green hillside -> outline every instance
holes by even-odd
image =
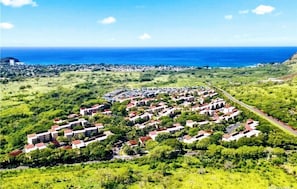
[[[242,120],[252,118],[260,121],[259,129],[262,133],[259,137],[243,138],[236,142],[221,142],[222,130],[230,123],[213,126],[209,129],[222,129],[209,138],[190,145],[182,144],[174,138],[164,136],[142,148],[130,149],[126,147],[121,153],[127,154],[150,152],[141,158],[129,161],[103,162],[64,166],[58,166],[62,163],[77,163],[87,161],[110,159],[109,155],[113,146],[118,140],[127,141],[143,135],[140,131],[126,125],[122,111],[125,104],[116,104],[110,108],[114,111],[112,116],[97,115],[92,118],[87,118],[91,123],[100,122],[105,124],[107,129],[116,134],[104,142],[95,143],[86,148],[69,150],[48,148],[44,150],[19,155],[15,157],[7,154],[16,149],[22,149],[26,141],[27,133],[47,131],[53,124],[53,118],[66,118],[68,114],[79,113],[79,108],[83,106],[91,106],[98,103],[106,103],[102,96],[106,93],[122,87],[132,88],[151,87],[167,87],[206,86],[210,84],[223,88],[232,94],[238,99],[255,106],[296,128],[296,101],[297,81],[294,74],[295,64],[269,65],[259,67],[231,69],[197,69],[178,72],[168,71],[133,72],[129,73],[121,72],[88,71],[84,72],[65,72],[58,76],[49,78],[41,77],[28,79],[21,81],[12,81],[0,84],[1,89],[0,132],[0,162],[2,167],[13,167],[22,166],[41,167],[22,170],[5,170],[0,172],[1,188],[152,188],[296,188],[297,139],[288,135],[261,118],[243,109]],[[178,120],[182,121],[194,115],[183,115]],[[196,127],[186,131],[190,133],[198,132]],[[164,124],[173,122],[168,119],[163,119]],[[178,132],[175,137],[183,134]]]

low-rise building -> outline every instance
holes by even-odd
[[[212,134],[212,132],[210,131],[204,131],[202,130],[197,133],[199,134],[192,137],[188,135],[184,136],[182,141],[185,143],[189,144],[203,139],[206,138]]]
[[[245,130],[240,132],[230,133],[232,134],[227,134],[223,135],[223,136],[222,140],[227,142],[232,141],[238,140],[243,137],[245,137],[249,138],[254,136],[258,136],[261,132],[258,130],[256,130],[256,128],[259,124],[259,122],[257,121],[251,120],[253,119],[248,119],[245,125]]]
[[[93,115],[91,114],[96,113],[102,110],[103,110],[105,105],[101,105],[97,104],[95,105],[90,108],[80,108],[80,113],[82,116]]]
[[[71,139],[73,135],[73,131],[70,129],[65,129],[64,132],[64,137],[65,137],[70,140]]]
[[[193,127],[197,126],[197,122],[192,120],[187,120],[186,122],[186,126],[193,128]]]
[[[79,140],[76,140],[72,141],[72,149],[85,147],[86,146],[84,142],[85,141]]]
[[[34,144],[27,144],[29,145],[25,145],[24,151],[26,152],[24,153],[28,153],[32,151],[36,150],[36,148]]]
[[[150,140],[151,140],[153,139],[149,136],[143,136],[145,137],[141,137],[140,136],[139,141],[142,145],[145,145],[146,142]]]

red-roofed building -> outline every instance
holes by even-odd
[[[80,140],[75,140],[73,141],[72,142],[72,149],[85,147],[85,145],[84,141]]]
[[[133,146],[137,146],[138,142],[135,140],[131,140],[127,142],[127,145],[133,147]]]
[[[24,146],[26,147],[24,149],[26,154],[27,153],[28,153],[32,151],[36,150],[36,148],[34,144],[29,144]]]
[[[71,139],[73,135],[73,130],[69,129],[65,129],[64,132],[64,136],[69,139]]]
[[[250,124],[254,122],[254,120],[252,119],[248,119],[247,122],[247,124]]]
[[[37,143],[37,137],[36,133],[32,134],[27,135],[27,138],[28,144],[33,144]]]
[[[52,121],[56,124],[64,123],[62,122],[64,121],[58,118],[56,118]]]
[[[146,141],[152,140],[153,139],[149,136],[143,136],[145,137],[141,137],[140,136],[139,141],[142,145],[144,145]]]
[[[59,128],[59,125],[53,125],[51,128],[51,129],[56,130],[60,129]]]
[[[58,136],[58,131],[55,130],[55,129],[51,129],[47,131],[50,132],[53,139],[57,138]]]
[[[9,155],[15,157],[24,152],[21,151],[23,150],[15,149],[17,150],[13,150],[13,151],[9,153]]]
[[[38,149],[41,150],[46,148],[46,145],[45,144],[41,142],[42,143],[38,143],[34,146]]]
[[[99,129],[105,128],[104,127],[102,123],[96,123],[95,126],[96,127]]]

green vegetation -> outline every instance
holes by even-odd
[[[288,80],[285,80],[281,82],[265,82],[261,81],[252,83],[245,85],[234,87],[228,87],[227,90],[236,98],[248,104],[255,106],[259,109],[272,116],[286,123],[296,129],[297,129],[297,77],[293,77]]]
[[[245,147],[237,150],[238,160],[226,150],[211,145],[205,154],[194,157],[190,157],[186,156],[171,160],[169,159],[161,161],[151,158],[158,158],[153,155],[147,158],[143,158],[127,162],[106,162],[91,164],[84,164],[69,166],[61,166],[33,169],[9,171],[2,171],[0,180],[2,188],[8,189],[13,188],[203,188],[223,188],[227,189],[234,188],[297,188],[297,182],[296,173],[289,172],[296,169],[296,159],[291,159],[295,164],[289,164],[282,168],[276,165],[284,156],[283,152],[276,149],[267,149],[269,156],[258,159],[258,156],[264,156],[259,153],[257,147]],[[225,154],[219,158],[220,153]],[[160,151],[158,146],[156,150]],[[248,153],[252,155],[245,156]],[[268,157],[274,157],[269,160]],[[243,156],[245,159],[240,160]],[[228,160],[223,158],[227,157]]]
[[[13,157],[6,155],[13,150],[23,148],[28,133],[47,131],[53,124],[53,118],[62,118],[71,113],[78,113],[81,106],[88,107],[96,103],[110,105],[102,99],[102,95],[115,89],[123,87],[133,88],[148,87],[177,87],[206,85],[210,83],[226,90],[240,100],[257,107],[267,113],[297,128],[296,118],[297,114],[297,80],[293,76],[282,83],[261,82],[270,78],[277,78],[291,73],[291,67],[287,65],[268,65],[263,67],[231,69],[200,69],[177,72],[167,71],[133,72],[129,73],[121,72],[64,72],[59,76],[48,78],[32,78],[21,81],[11,81],[0,85],[1,108],[0,113],[0,158],[1,166],[7,167],[22,166],[54,166],[43,168],[32,168],[24,170],[10,170],[0,172],[0,188],[270,188],[296,188],[297,156],[295,151],[297,146],[297,140],[248,111],[244,110],[241,120],[252,118],[261,122],[259,129],[262,133],[259,137],[251,138],[243,138],[236,142],[224,142],[220,140],[227,123],[211,125],[205,125],[198,128],[188,128],[172,136],[164,134],[157,137],[155,141],[148,141],[145,147],[140,148],[124,147],[123,153],[130,155],[150,153],[142,157],[127,162],[118,160],[98,163],[60,166],[60,164],[95,160],[103,161],[111,158],[112,145],[119,140],[133,140],[145,135],[154,128],[137,130],[124,120],[126,103],[116,103],[111,108],[113,115],[109,116],[98,114],[88,120],[92,123],[103,123],[106,129],[114,133],[106,141],[95,143],[83,149],[76,149],[70,150],[49,148]],[[218,131],[210,137],[189,145],[180,143],[176,138],[186,133],[194,137],[199,129]],[[193,113],[178,112],[179,116],[174,122],[184,124],[189,119],[196,121],[205,120],[204,116]],[[163,117],[160,124],[165,127],[172,125],[173,121],[170,117]],[[68,143],[66,138],[60,136],[58,140]],[[162,98],[167,99],[165,94]]]
[[[35,132],[40,132],[49,129],[54,118],[64,116],[71,113],[77,113],[80,106],[88,106],[97,103],[103,102],[101,97],[105,93],[120,87],[127,87],[136,88],[149,86],[160,87],[166,86],[167,87],[196,86],[203,85],[203,83],[211,81],[213,84],[229,88],[235,91],[241,90],[243,92],[235,94],[244,94],[251,97],[251,93],[244,92],[240,89],[246,85],[261,80],[283,75],[289,72],[289,67],[285,65],[268,65],[263,67],[251,68],[230,69],[194,70],[178,72],[166,71],[156,71],[145,74],[137,72],[126,73],[124,72],[70,72],[62,73],[60,77],[42,78],[33,78],[22,81],[16,81],[5,84],[0,84],[1,91],[0,132],[1,145],[2,147],[0,153],[7,153],[14,149],[22,147],[24,143],[26,135]],[[294,81],[289,84],[283,84],[290,92],[282,94],[285,98],[286,106],[277,117],[286,117],[293,127],[296,123],[292,117],[296,120],[295,116],[289,116],[295,113],[296,106],[294,101],[296,88]],[[256,100],[258,96],[266,93],[261,92],[254,98],[249,99],[269,103],[269,100]],[[277,102],[269,105],[274,107],[272,113],[280,108]],[[139,82],[145,75],[150,77],[154,80]],[[277,100],[277,95],[275,95],[273,100]],[[252,92],[254,90],[243,90]],[[294,96],[285,97],[290,94]],[[24,85],[26,89],[21,89]]]

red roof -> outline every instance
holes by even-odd
[[[149,135],[156,135],[157,133],[157,131],[153,131],[149,132]]]
[[[203,130],[201,130],[197,133],[200,135],[200,134],[204,134],[209,133]]]
[[[141,137],[139,138],[142,143],[143,143],[149,140],[152,140],[152,138],[148,136],[143,136],[145,137]]]
[[[98,127],[102,127],[104,125],[101,123],[96,123],[95,126]]]
[[[28,144],[30,145],[25,145],[25,149],[31,149],[35,147],[34,144]]]
[[[186,135],[185,134],[184,139],[188,140],[192,138],[190,135]]]
[[[157,131],[163,131],[167,129],[165,128],[161,128],[157,129]],[[170,128],[170,127],[169,126],[169,128]],[[172,128],[172,127],[171,126],[171,128]]]
[[[181,126],[181,124],[179,123],[174,123],[173,126],[176,127]]]
[[[53,129],[49,129],[48,132],[52,132],[51,133],[56,131]]]
[[[71,142],[73,143],[71,144],[77,145],[82,143],[82,141],[80,140],[75,140]]]
[[[254,122],[254,120],[252,119],[248,119],[247,122],[247,124],[250,124]]]
[[[56,129],[60,127],[58,125],[54,125],[50,128],[52,129]]]
[[[17,149],[9,153],[10,156],[16,156],[22,153],[22,150]]]
[[[64,132],[64,134],[74,132],[70,129],[65,129]]]
[[[35,145],[37,148],[44,147],[45,147],[45,144],[43,143],[38,143]]]
[[[131,145],[137,145],[138,142],[135,140],[131,140],[127,142]]]
[[[253,130],[250,126],[251,125],[247,124],[245,125],[245,129],[250,131]]]
[[[229,136],[231,135],[225,134],[224,133],[223,138],[227,139],[231,137]]]

